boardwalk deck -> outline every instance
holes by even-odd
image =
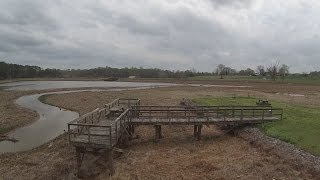
[[[203,124],[207,125],[222,124],[234,123],[241,124],[254,124],[278,120],[278,118],[274,117],[266,117],[262,120],[261,118],[257,117],[253,117],[251,118],[244,118],[241,120],[238,118],[207,118],[209,119],[203,118],[196,118],[190,119],[180,118],[168,119],[154,118],[148,119],[134,118],[130,120],[130,124],[135,125],[188,125]]]
[[[134,134],[134,126],[145,125],[154,125],[157,139],[162,138],[161,131],[161,125],[194,125],[194,135],[197,139],[201,139],[201,129],[203,125],[211,125],[213,124],[227,126],[236,126],[246,124],[255,124],[274,121],[282,119],[282,109],[275,109],[270,106],[265,106],[261,107],[257,106],[194,106],[190,107],[186,106],[140,106],[140,99],[116,99],[101,109],[97,109],[78,118],[68,124],[69,139],[70,143],[76,147],[78,167],[78,172],[81,165],[81,153],[85,153],[89,150],[98,151],[102,149],[108,152],[109,161],[112,153],[112,149],[124,138]]]

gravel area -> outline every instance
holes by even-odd
[[[298,168],[304,169],[311,173],[318,178],[320,178],[320,157],[311,154],[305,151],[300,149],[293,145],[280,140],[275,138],[270,137],[266,135],[257,128],[252,128],[249,127],[238,130],[236,134],[240,137],[246,140],[256,147],[268,152],[275,154],[281,158],[287,161]]]

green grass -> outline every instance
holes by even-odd
[[[188,78],[188,80],[203,81],[227,81],[225,82],[232,81],[238,81],[257,82],[263,82],[282,83],[290,83],[309,84],[320,84],[320,78],[316,77],[310,77],[298,76],[290,75],[286,77],[285,78],[284,80],[280,77],[277,78],[276,81],[273,81],[270,77],[256,76],[223,76],[223,79],[220,79],[220,76],[196,76]]]
[[[283,120],[270,123],[266,123],[259,127],[268,135],[282,140],[293,144],[316,155],[320,155],[320,108],[314,108],[291,104],[280,102],[271,101],[273,108],[283,108]],[[193,101],[198,104],[205,105],[255,105],[256,99],[251,97],[221,97],[219,98],[204,98],[194,99]]]
[[[10,131],[10,129],[8,128],[4,128],[0,127],[0,135],[6,133]]]

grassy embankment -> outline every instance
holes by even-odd
[[[283,108],[283,120],[262,125],[259,127],[268,135],[274,137],[293,144],[316,155],[320,155],[320,130],[320,108],[315,108],[305,107],[298,105],[289,104],[281,102],[274,102],[273,100],[272,104],[274,108]],[[194,102],[203,105],[254,105],[257,98],[243,97],[222,97],[220,98],[206,98],[194,99]]]
[[[287,83],[310,84],[320,84],[320,77],[311,77],[299,75],[292,75],[286,76],[284,80],[280,77],[278,77],[275,81],[271,79],[267,76],[238,76],[240,75],[233,76],[229,75],[227,76],[223,76],[223,79],[220,79],[220,76],[197,76],[185,78],[137,78],[133,79],[125,78],[121,78],[117,81],[142,81],[159,82],[157,81],[164,82],[169,82],[184,81],[182,82],[189,81],[197,81],[202,82],[200,81],[231,82],[238,81],[250,82],[283,83]],[[75,77],[76,78],[20,78],[8,80],[0,80],[0,84],[12,82],[23,81],[102,81],[106,78],[101,78],[86,77],[88,78],[83,77],[79,78]]]
[[[320,84],[320,78],[316,77],[312,77],[296,76],[291,75],[286,77],[283,79],[280,77],[279,77],[274,81],[269,78],[271,77],[255,76],[223,76],[223,79],[220,79],[220,76],[197,76],[188,78],[189,80],[204,81],[218,81],[216,80],[223,81],[239,81],[258,82],[263,82],[282,83],[289,83],[308,84]]]

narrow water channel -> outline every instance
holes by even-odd
[[[34,110],[40,115],[39,119],[33,123],[29,125],[15,130],[9,133],[8,136],[17,140],[17,142],[4,141],[0,142],[0,153],[7,152],[12,152],[28,150],[38,146],[53,139],[64,132],[66,129],[66,124],[79,116],[78,113],[62,109],[42,103],[37,99],[44,94],[36,94],[34,95],[24,96],[17,99],[16,103],[21,106],[29,109]]]
[[[71,111],[45,104],[39,101],[39,97],[43,95],[54,94],[60,94],[76,92],[89,91],[112,91],[133,90],[153,88],[156,87],[136,87],[134,88],[127,88],[125,89],[121,88],[103,89],[83,90],[65,91],[46,93],[38,94],[23,96],[17,99],[16,102],[18,105],[35,111],[39,114],[40,118],[36,121],[29,125],[15,130],[6,135],[19,141],[17,142],[4,141],[0,142],[0,153],[9,152],[13,152],[29,150],[33,148],[37,147],[55,138],[60,135],[67,130],[67,123],[80,116],[79,114]]]

